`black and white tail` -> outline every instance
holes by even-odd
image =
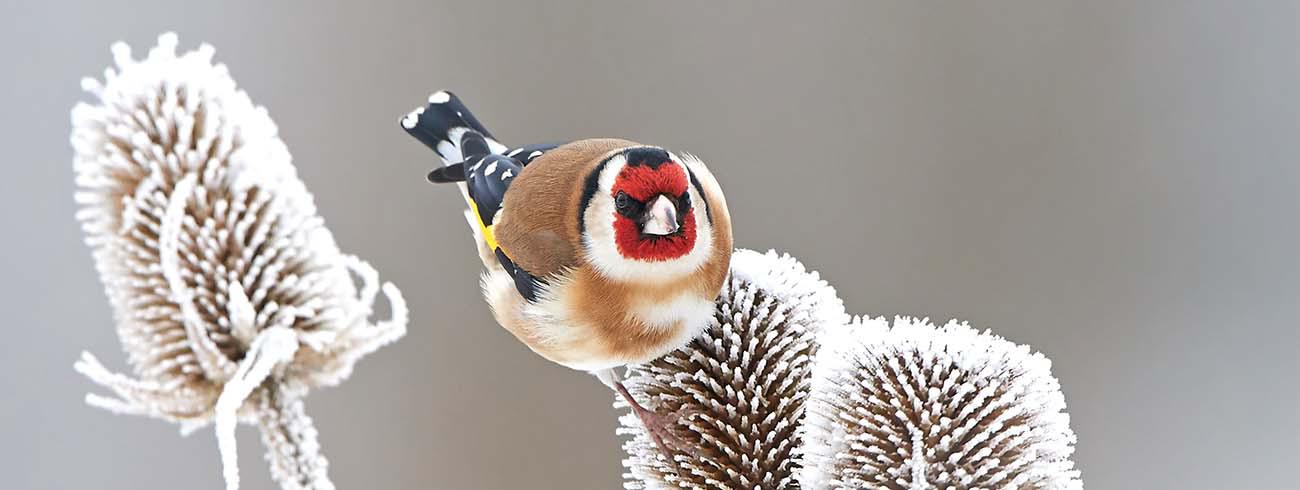
[[[503,206],[505,195],[514,179],[526,165],[560,145],[554,144],[535,144],[509,149],[497,141],[456,96],[447,91],[440,91],[430,95],[427,106],[419,107],[402,118],[400,122],[405,131],[436,152],[445,164],[428,174],[428,180],[434,183],[457,183],[469,207],[465,212],[468,223],[474,231],[481,259],[486,267],[503,267],[515,280],[517,288],[522,296],[531,301],[535,299],[537,279],[516,267],[496,242],[493,227],[496,216]]]
[[[407,132],[437,153],[448,167],[463,162],[471,158],[483,156],[487,154],[504,154],[508,149],[499,143],[455,95],[447,91],[439,91],[429,96],[427,105],[415,109],[401,119],[401,125]]]
[[[433,183],[467,182],[467,167],[474,168],[475,164],[482,166],[490,164],[489,160],[500,160],[509,159],[514,165],[525,166],[541,155],[559,146],[556,142],[527,145],[510,149],[498,142],[466,107],[457,96],[448,91],[439,91],[429,96],[427,105],[417,108],[401,118],[400,122],[405,131],[436,152],[443,161],[444,166],[429,173],[428,178]]]

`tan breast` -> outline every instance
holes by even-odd
[[[697,333],[703,325],[689,325],[679,320],[667,325],[655,321],[654,318],[670,318],[671,313],[663,310],[689,305],[692,301],[704,305],[704,316],[698,320],[706,320],[713,310],[713,305],[729,272],[731,244],[728,238],[724,247],[716,248],[712,258],[698,271],[680,280],[663,284],[630,283],[610,281],[588,269],[580,270],[568,294],[572,302],[571,314],[588,330],[588,335],[596,342],[575,346],[580,352],[564,353],[569,356],[620,360],[619,364],[648,361],[682,345]],[[662,311],[651,318],[645,318],[646,311]]]

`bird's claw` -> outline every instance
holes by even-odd
[[[683,471],[674,456],[678,453],[684,453],[697,460],[702,455],[696,445],[688,442],[676,433],[675,428],[680,424],[703,412],[699,408],[684,406],[675,411],[662,414],[634,405],[633,410],[641,421],[644,428],[652,441],[667,460],[679,474]]]
[[[679,475],[683,473],[681,466],[677,462],[674,449],[687,454],[694,458],[699,459],[702,455],[696,446],[688,443],[674,432],[674,428],[682,421],[704,412],[700,408],[684,405],[673,411],[666,414],[661,414],[646,408],[637,401],[620,381],[614,381],[613,386],[623,397],[642,424],[647,434],[659,451]]]

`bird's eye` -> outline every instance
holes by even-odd
[[[626,211],[629,211],[632,205],[631,198],[624,191],[619,191],[615,198],[615,204],[618,211],[625,214]]]

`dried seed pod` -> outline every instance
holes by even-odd
[[[1079,489],[1083,486],[1070,458],[1076,437],[1070,429],[1063,396],[1046,357],[986,332],[982,333],[954,321],[938,329],[925,320],[897,318],[891,329],[884,320],[857,320],[851,325],[829,330],[821,339],[822,347],[814,366],[808,410],[801,432],[804,441],[799,482],[804,489],[848,488],[913,489]]]
[[[795,466],[791,454],[798,444],[797,429],[807,394],[812,358],[817,349],[816,336],[823,327],[843,324],[849,320],[833,288],[790,256],[739,250],[733,256],[731,274],[717,302],[715,319],[705,333],[686,346],[648,364],[629,367],[626,385],[641,402],[661,412],[685,409],[696,414],[689,418],[689,433],[682,431],[684,442],[697,448],[698,456],[678,455],[680,474],[662,457],[633,414],[621,416],[619,434],[633,436],[623,445],[629,456],[623,463],[629,470],[625,487],[631,489],[672,487],[688,488],[780,489],[793,487]],[[627,404],[620,399],[614,405],[625,408]]]
[[[81,83],[98,101],[78,104],[72,112],[78,215],[114,312],[118,333],[137,379],[111,373],[86,352],[75,368],[118,396],[87,395],[87,403],[117,412],[146,415],[181,423],[184,432],[215,421],[229,488],[238,486],[233,437],[236,418],[262,424],[276,478],[284,488],[331,488],[315,436],[299,399],[308,388],[338,383],[348,375],[357,359],[405,334],[406,308],[399,291],[391,283],[381,286],[393,310],[391,320],[371,323],[372,304],[380,288],[376,272],[364,262],[341,253],[319,215],[266,111],[237,88],[224,65],[213,65],[211,45],[177,56],[177,37],[169,32],[143,60],[133,60],[125,43],[112,47],[117,69],[107,68],[103,82],[87,78]]]

